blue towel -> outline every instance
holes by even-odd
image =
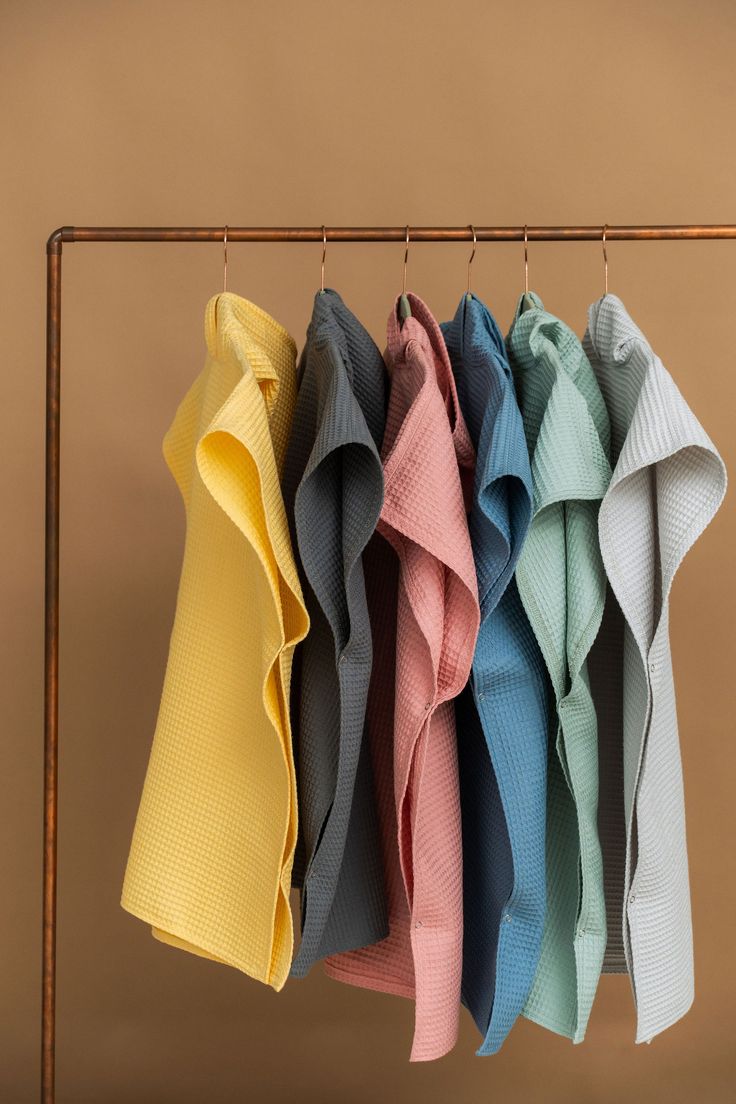
[[[550,723],[548,675],[513,579],[516,562],[529,526],[532,512],[532,484],[527,445],[502,336],[490,311],[475,296],[463,296],[453,320],[441,326],[452,363],[461,407],[477,453],[476,477],[469,523],[481,604],[481,622],[470,682],[456,703],[464,861],[464,943],[462,997],[484,1038],[478,1055],[498,1052],[525,1003],[537,968],[545,916],[545,868],[546,772]]]

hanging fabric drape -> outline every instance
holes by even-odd
[[[452,700],[467,682],[479,621],[477,590],[463,496],[470,497],[475,457],[458,403],[448,355],[438,325],[421,299],[411,293],[399,297],[388,323],[387,356],[391,387],[383,448],[385,499],[378,530],[393,547],[399,562],[395,678],[393,782],[398,853],[406,896],[393,920],[393,940],[361,954],[353,980],[367,973],[374,987],[394,991],[394,976],[400,977],[398,991],[415,995],[416,1017],[412,1060],[439,1057],[454,1045],[458,1027],[462,963],[462,891],[461,836],[455,724]],[[382,787],[384,801],[392,799],[384,779]]]
[[[680,1018],[691,1005],[694,991],[691,916],[682,777],[669,632],[669,599],[674,577],[685,556],[718,510],[726,490],[726,469],[717,450],[688,407],[666,369],[616,295],[609,294],[590,307],[585,345],[611,417],[614,472],[601,506],[600,545],[607,576],[621,614],[610,604],[610,617],[618,622],[618,630],[604,636],[602,663],[616,681],[624,716],[603,712],[601,743],[617,747],[621,769],[602,776],[608,820],[625,828],[625,853],[607,864],[613,876],[608,883],[609,913],[615,923],[611,968],[629,971],[637,1008],[637,1042],[646,1042]],[[621,843],[623,833],[619,829],[613,838]]]
[[[302,941],[291,971],[297,976],[306,974],[316,959],[375,943],[388,934],[378,827],[369,752],[363,736],[373,649],[364,578],[363,555],[374,534],[383,503],[383,471],[379,454],[385,423],[386,369],[379,349],[336,292],[327,288],[316,295],[300,369],[299,393],[283,484],[285,499],[304,584],[311,629],[299,653],[298,696],[293,702],[293,727],[300,793],[301,857],[295,882],[302,890]]]
[[[610,430],[607,412],[595,377],[578,339],[570,329],[545,310],[536,293],[523,294],[507,341],[531,460],[534,501],[534,515],[517,567],[518,590],[546,663],[553,689],[556,715],[549,769],[547,837],[547,913],[539,967],[526,1008],[526,1016],[579,1042],[584,1035],[601,968],[606,938],[602,864],[597,826],[598,765],[596,711],[589,691],[586,660],[601,621],[605,592],[605,578],[597,536],[598,507],[610,480]]]
[[[545,914],[545,854],[546,765],[549,719],[549,690],[542,657],[518,595],[514,574],[532,517],[532,478],[526,442],[503,338],[492,314],[474,295],[463,296],[452,322],[441,325],[457,384],[459,400],[478,457],[469,524],[480,598],[481,622],[469,683],[456,700],[463,844],[464,914],[463,998],[484,1038],[479,1054],[492,1054],[499,1049],[526,1002],[538,961]]]
[[[158,938],[195,953],[224,961],[279,990],[288,975],[293,945],[289,892],[297,826],[296,791],[289,720],[290,676],[294,647],[307,634],[308,622],[294,560],[279,482],[296,399],[295,344],[282,326],[257,306],[229,292],[210,299],[205,320],[207,363],[182,402],[164,442],[165,458],[182,494],[187,518],[185,550],[161,705],[123,887],[122,906],[151,925]]]

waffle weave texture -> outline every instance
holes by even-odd
[[[463,841],[464,893],[463,999],[483,1036],[479,1055],[498,1052],[528,998],[539,958],[546,906],[545,864],[546,778],[549,724],[549,687],[544,661],[518,595],[513,573],[532,518],[532,479],[524,430],[501,331],[487,306],[469,294],[461,299],[453,320],[441,326],[451,360],[461,408],[478,456],[469,525],[479,588],[481,619],[470,682],[456,700],[456,711]]]
[[[285,330],[262,309],[230,292],[211,298],[205,313],[206,364],[180,405],[164,442],[165,458],[181,492],[186,511],[186,541],[160,709],[123,885],[122,906],[151,925],[157,938],[194,953],[224,962],[279,990],[287,977],[293,949],[292,922],[288,899],[297,825],[296,793],[288,707],[293,649],[309,630],[279,483],[296,397],[295,344]]]
[[[602,620],[606,586],[597,533],[598,509],[610,482],[610,425],[603,398],[580,341],[566,325],[544,310],[540,298],[533,293],[521,296],[507,344],[532,465],[533,519],[517,565],[518,590],[548,668],[556,706],[555,743],[548,765],[547,850],[547,916],[537,972],[524,1015],[554,1031],[582,1042],[598,982],[606,943],[606,920],[601,849],[597,829],[598,767],[596,711],[589,690],[586,660]]]
[[[301,977],[322,957],[374,943],[389,934],[371,762],[363,736],[373,648],[364,579],[363,553],[374,535],[383,502],[383,470],[379,452],[385,424],[387,378],[383,358],[374,341],[333,289],[317,292],[299,368],[299,390],[284,474],[283,491],[310,620],[310,633],[298,650],[292,705],[300,826],[302,940],[291,973]]]
[[[398,851],[405,902],[397,893],[389,938],[369,949],[328,961],[328,971],[346,981],[416,997],[412,1061],[435,1059],[450,1050],[457,1039],[462,971],[462,857],[454,699],[468,681],[480,618],[475,571],[466,515],[471,500],[475,455],[459,406],[449,359],[439,326],[421,299],[410,293],[411,316],[399,323],[399,299],[389,319],[386,357],[392,384],[383,449],[385,498],[378,529],[393,547],[399,562],[393,740],[393,795],[387,791],[386,778],[376,778],[383,806],[393,804],[385,820],[395,828],[394,857]]]
[[[637,1007],[636,1042],[646,1042],[683,1016],[693,1001],[692,933],[682,774],[669,631],[669,595],[675,575],[685,555],[717,512],[726,491],[726,469],[715,447],[683,399],[672,378],[618,298],[609,294],[590,306],[584,343],[610,414],[615,469],[600,510],[599,537],[605,569],[616,600],[608,603],[600,669],[606,671],[608,696],[618,697],[623,707],[609,714],[600,735],[610,763],[618,761],[619,769],[608,773],[601,799],[607,834],[619,842],[618,861],[606,865],[607,906],[615,928],[607,964],[609,969],[629,969]]]

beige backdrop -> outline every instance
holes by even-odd
[[[386,2],[27,2],[0,2],[2,400],[2,735],[0,759],[0,1104],[36,1100],[39,1005],[44,240],[58,224],[281,224],[646,223],[736,221],[735,85],[736,9],[731,0],[691,2]],[[686,1019],[648,1046],[634,1046],[634,1014],[626,978],[603,978],[586,1042],[580,1047],[521,1021],[497,1058],[474,1058],[476,1034],[466,1014],[455,1053],[429,1066],[408,1064],[412,1007],[398,998],[348,989],[315,972],[277,995],[234,971],[162,946],[118,906],[122,874],[157,709],[182,549],[184,513],[161,456],[161,440],[179,400],[203,363],[203,310],[223,278],[219,245],[75,245],[64,252],[61,781],[59,943],[59,1100],[65,1102],[374,1104],[383,1100],[437,1104],[503,1099],[508,1104],[728,1103],[733,1097],[734,885],[733,513],[730,500],[687,560],[674,588],[672,630],[685,770],[696,948],[696,1002]],[[734,471],[736,242],[611,244],[610,283],[645,331]],[[232,245],[228,286],[272,311],[301,342],[319,277],[320,245]],[[335,245],[327,252],[327,283],[339,290],[382,345],[386,315],[400,286],[403,245]],[[529,278],[548,306],[582,333],[588,304],[602,293],[601,247],[584,244],[531,246]],[[410,253],[409,282],[442,319],[450,316],[465,285],[467,247],[418,245]],[[522,246],[485,244],[475,257],[475,286],[507,328],[523,278]]]

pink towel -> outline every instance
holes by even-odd
[[[437,322],[419,297],[408,295],[413,314],[400,325],[397,304],[389,319],[386,358],[392,382],[383,450],[385,498],[378,529],[398,555],[398,578],[385,548],[381,563],[365,564],[374,632],[374,668],[368,706],[368,725],[381,819],[390,922],[390,936],[378,944],[325,960],[329,975],[352,984],[416,998],[412,1061],[435,1059],[451,1050],[457,1038],[462,964],[462,861],[455,722],[452,701],[468,680],[479,624],[477,584],[466,516],[474,472],[474,452],[460,409],[447,351]],[[392,624],[395,613],[396,648],[393,652]],[[393,718],[393,750],[389,741]]]

